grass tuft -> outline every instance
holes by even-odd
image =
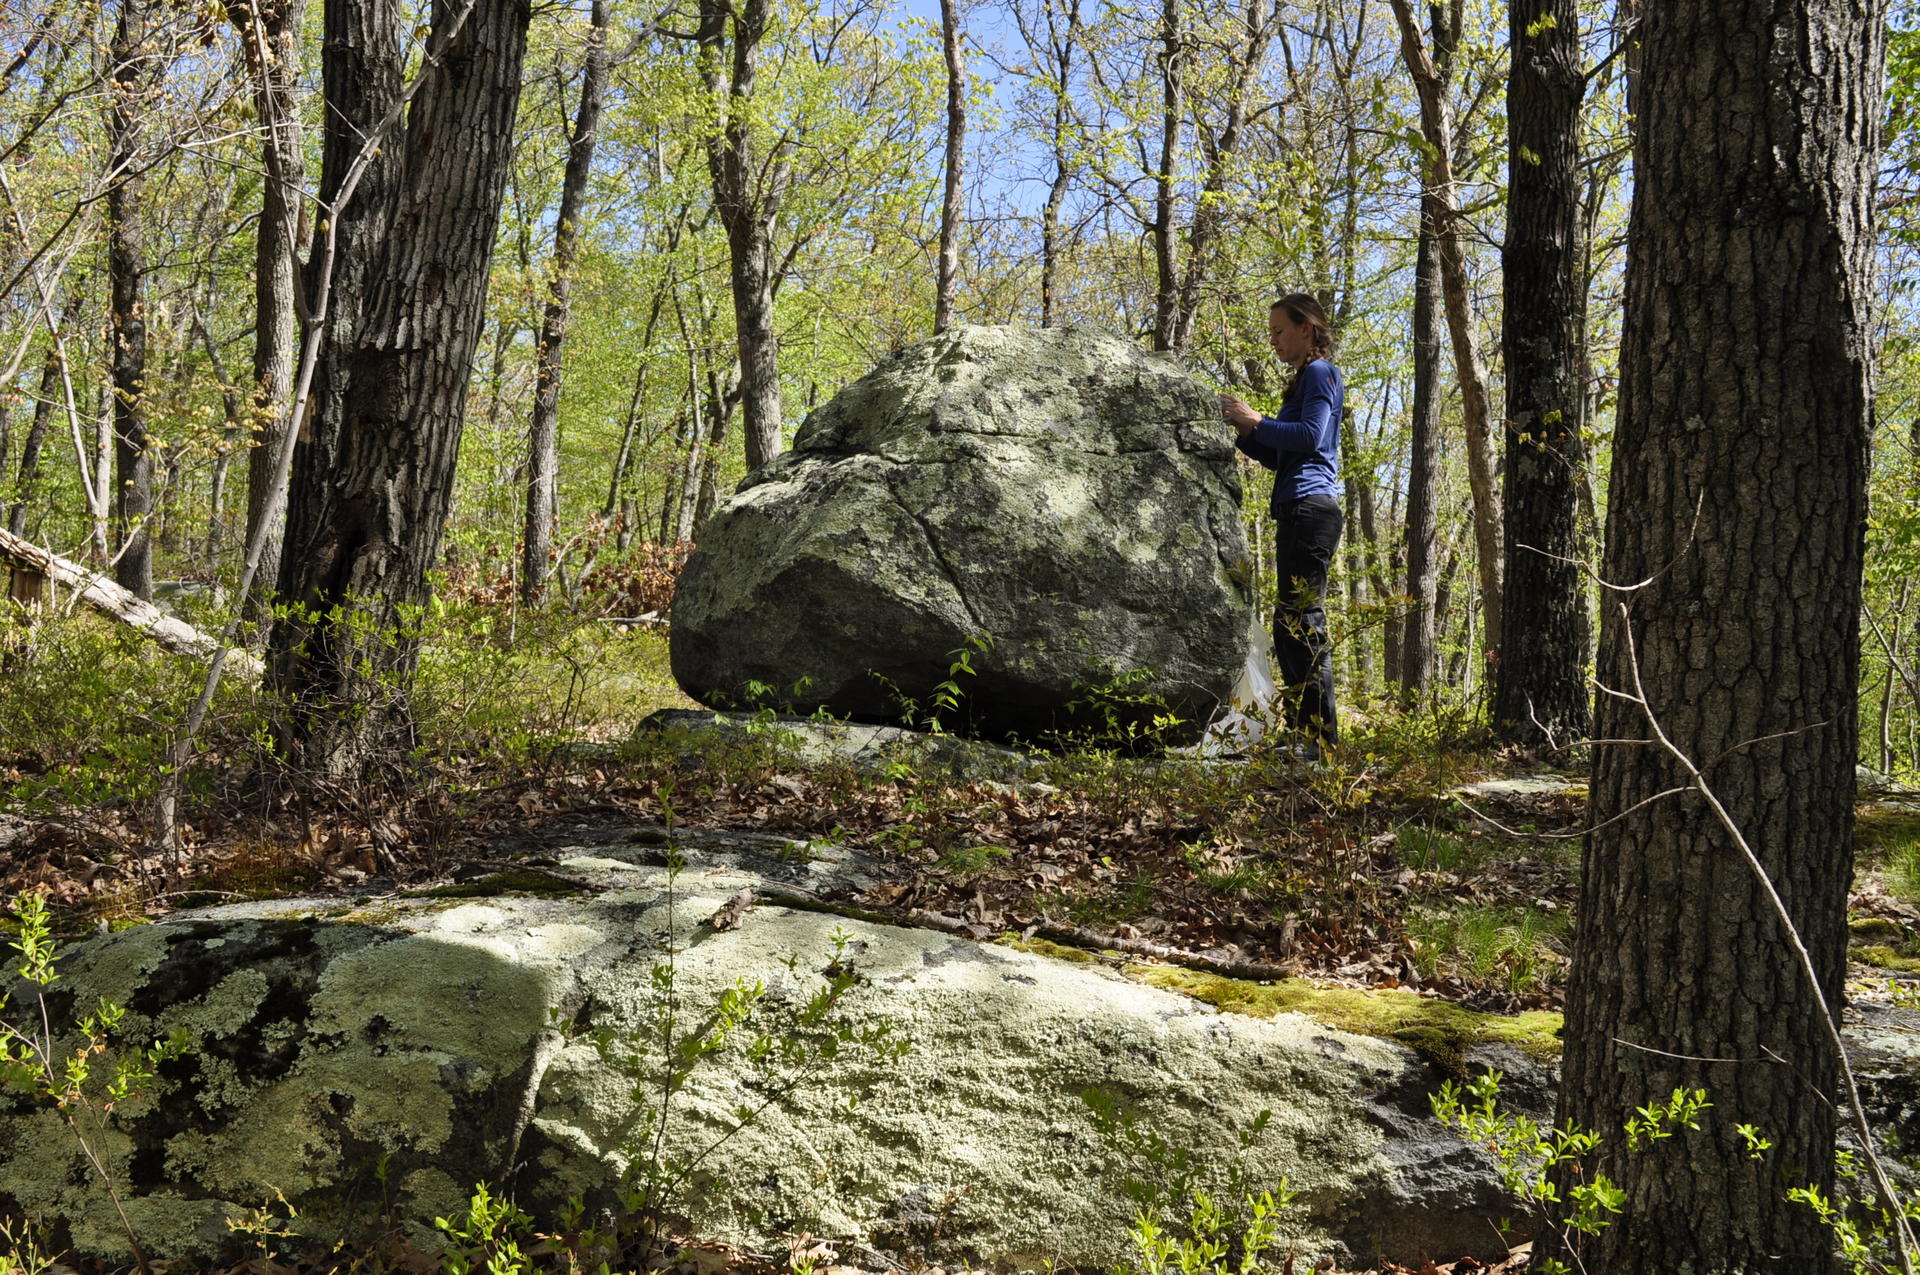
[[[1508,906],[1418,910],[1408,918],[1408,931],[1415,947],[1415,964],[1423,978],[1451,977],[1496,987],[1516,995],[1535,995],[1554,989],[1564,980],[1570,946],[1570,922],[1564,913],[1545,913],[1532,909]]]

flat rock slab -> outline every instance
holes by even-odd
[[[765,745],[777,749],[801,767],[840,763],[875,774],[895,765],[910,767],[915,775],[963,781],[1014,782],[1032,775],[1042,761],[1015,750],[959,736],[839,720],[756,713],[661,709],[641,721],[639,731],[693,756],[731,745]]]
[[[1488,1220],[1511,1212],[1484,1153],[1441,1133],[1425,1112],[1442,1076],[1408,1049],[1287,1013],[1267,1021],[1224,1013],[1101,967],[803,908],[757,905],[732,930],[705,924],[741,888],[830,890],[856,883],[857,860],[785,856],[778,845],[685,844],[687,867],[670,884],[660,839],[643,830],[628,842],[563,848],[545,870],[580,895],[285,901],[212,909],[91,941],[65,955],[51,1008],[64,1015],[105,995],[126,1007],[129,1040],[184,1027],[196,1046],[95,1140],[149,1254],[204,1260],[233,1245],[227,1223],[284,1194],[307,1234],[347,1236],[391,1209],[428,1243],[431,1217],[461,1210],[476,1181],[510,1182],[522,1203],[548,1209],[575,1195],[605,1200],[632,1150],[621,1144],[636,1119],[636,1075],[648,1071],[663,943],[676,948],[673,991],[683,1024],[705,1023],[722,993],[744,980],[764,982],[770,1022],[812,994],[835,947],[862,980],[843,1004],[861,1029],[885,1027],[912,1048],[897,1061],[851,1054],[729,1139],[734,1112],[766,1095],[743,1047],[717,1054],[672,1103],[666,1153],[704,1158],[681,1200],[702,1234],[764,1247],[797,1230],[853,1239],[889,1254],[1012,1268],[1109,1263],[1121,1254],[1133,1208],[1122,1181],[1154,1173],[1109,1146],[1079,1094],[1090,1087],[1112,1094],[1172,1144],[1222,1158],[1262,1109],[1275,1114],[1247,1157],[1253,1183],[1288,1181],[1301,1195],[1284,1222],[1301,1255],[1404,1259],[1500,1250]],[[0,1188],[14,1208],[63,1223],[76,1250],[110,1256],[127,1250],[111,1205],[57,1112],[16,1107],[0,1120]],[[611,1032],[611,1062],[589,1036]]]

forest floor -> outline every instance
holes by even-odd
[[[983,939],[1010,933],[1194,962],[1227,973],[1302,975],[1331,985],[1411,989],[1500,1014],[1558,1006],[1563,989],[1586,802],[1581,776],[1540,771],[1539,760],[1484,751],[1447,757],[1445,767],[1354,750],[1315,767],[1258,752],[1242,762],[1152,765],[1097,751],[1057,757],[1034,783],[963,781],[795,763],[774,743],[725,746],[689,759],[640,734],[619,745],[559,749],[505,772],[496,760],[427,762],[393,783],[328,790],[307,786],[202,801],[173,855],[142,850],[143,811],[129,803],[0,817],[0,893],[43,892],[74,930],[130,924],[185,907],[312,892],[364,896],[439,884],[537,854],[585,830],[652,825],[767,834],[861,850],[882,878],[852,903],[904,919],[928,918]],[[1859,874],[1852,902],[1859,954],[1895,974],[1920,973],[1920,800],[1895,795],[1862,805]],[[0,758],[16,777],[36,759]]]
[[[528,858],[585,830],[646,825],[762,833],[859,849],[879,870],[859,907],[982,937],[1034,936],[1264,978],[1283,973],[1356,988],[1406,988],[1496,1013],[1558,1007],[1563,993],[1586,807],[1579,759],[1530,757],[1494,749],[1459,715],[1389,716],[1358,724],[1325,764],[1305,765],[1273,749],[1230,762],[1153,763],[1090,748],[1054,755],[1029,783],[944,779],[897,766],[799,765],[773,731],[689,754],[634,726],[652,708],[686,705],[664,676],[664,642],[642,634],[622,647],[627,660],[583,695],[578,669],[543,682],[509,661],[428,682],[456,710],[437,720],[435,743],[389,776],[346,788],[278,774],[241,705],[195,777],[178,848],[153,851],[132,772],[140,754],[84,752],[94,734],[62,720],[55,730],[0,727],[0,891],[44,893],[69,934],[136,924],[185,907],[322,892],[363,899],[473,877]],[[1855,899],[1855,995],[1880,995],[1920,970],[1920,801],[1897,794],[1862,809]],[[693,1244],[680,1268],[690,1275],[799,1269],[792,1261]],[[14,680],[16,721],[49,711],[48,691]],[[1422,1269],[1423,1275],[1525,1270],[1525,1252],[1494,1268],[1466,1260]],[[359,1269],[425,1270],[419,1257],[365,1255]],[[824,1249],[809,1260],[816,1275],[853,1271]]]

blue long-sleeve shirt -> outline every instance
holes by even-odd
[[[1237,448],[1265,467],[1276,472],[1271,504],[1276,510],[1283,503],[1311,495],[1340,496],[1338,475],[1340,427],[1344,408],[1344,389],[1338,370],[1326,359],[1315,359],[1301,369],[1298,390],[1274,417],[1266,417],[1236,441]]]

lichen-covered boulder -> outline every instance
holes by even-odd
[[[555,849],[548,868],[497,883],[530,893],[390,899],[345,906],[319,899],[236,905],[92,940],[62,959],[55,1021],[106,997],[128,1008],[122,1032],[134,1043],[184,1028],[192,1048],[104,1127],[84,1124],[148,1256],[203,1261],[243,1246],[228,1227],[264,1206],[322,1242],[401,1222],[424,1245],[482,1181],[547,1218],[576,1194],[597,1210],[631,1159],[637,1104],[662,1092],[634,1080],[659,1060],[657,964],[672,934],[679,1030],[708,1027],[722,992],[743,980],[764,981],[771,1023],[805,1002],[834,953],[861,981],[841,1004],[858,1031],[885,1026],[912,1049],[896,1059],[851,1046],[738,1135],[724,1138],[738,1111],[770,1096],[744,1028],[672,1098],[665,1157],[703,1157],[677,1197],[697,1233],[766,1249],[803,1230],[908,1257],[1010,1270],[1109,1265],[1127,1250],[1128,1178],[1156,1173],[1105,1138],[1080,1093],[1095,1088],[1138,1111],[1147,1128],[1222,1170],[1262,1110],[1274,1113],[1244,1159],[1256,1187],[1288,1180],[1300,1196],[1281,1221],[1298,1254],[1406,1259],[1499,1249],[1487,1219],[1513,1212],[1484,1153],[1442,1133],[1424,1111],[1441,1075],[1423,1054],[1288,1011],[1270,1019],[1224,1012],[1081,954],[1076,960],[764,901],[732,929],[706,923],[743,886],[795,900],[870,886],[865,863],[840,851],[732,834],[674,834],[687,866],[669,895],[665,833],[655,828]],[[37,1216],[85,1255],[128,1253],[114,1204],[57,1110],[0,1105],[0,1212]],[[17,988],[12,1013],[33,1003]]]
[[[779,706],[874,721],[932,712],[942,682],[954,682],[960,701],[947,723],[985,736],[1034,738],[1069,727],[1145,726],[1168,709],[1184,724],[1164,736],[1171,742],[1194,739],[1230,691],[1244,660],[1250,599],[1234,452],[1215,397],[1169,357],[1092,329],[963,326],[896,352],[808,418],[789,453],[753,473],[707,523],[678,583],[671,615],[672,672],[691,697],[715,707],[753,706],[752,684]],[[972,673],[950,674],[957,654],[973,645]]]

